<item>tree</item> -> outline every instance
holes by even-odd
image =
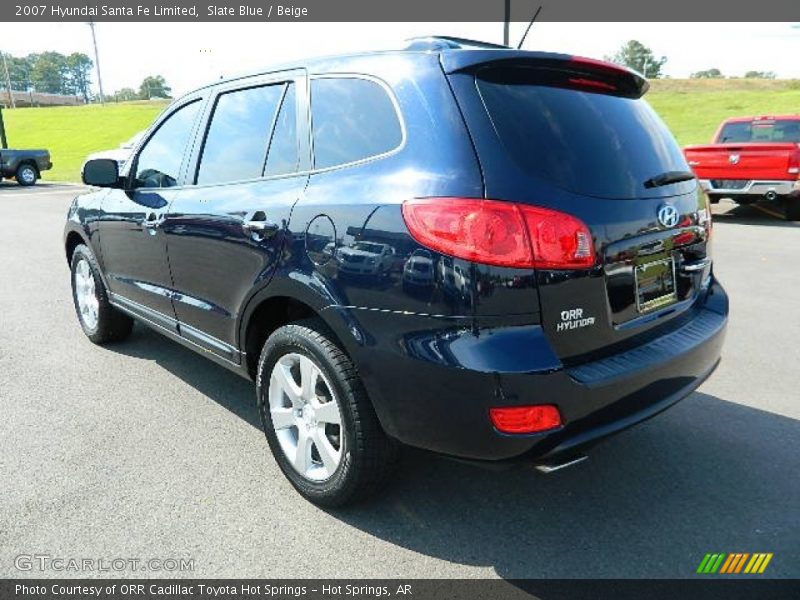
[[[68,69],[65,56],[57,52],[48,51],[41,54],[31,56],[35,57],[32,66],[30,77],[34,88],[39,92],[58,94],[68,93],[69,86],[66,82]]]
[[[112,99],[117,102],[124,102],[136,100],[140,97],[138,93],[132,88],[122,88],[114,93]]]
[[[12,88],[19,91],[27,91],[31,86],[31,80],[32,62],[31,55],[27,57],[17,57],[6,55],[7,64]]]
[[[667,57],[663,56],[657,59],[653,54],[652,50],[636,40],[630,40],[620,48],[620,49],[614,56],[610,58],[611,61],[642,73],[645,77],[652,78],[658,78],[662,76],[662,68],[667,61]]]
[[[171,91],[171,89],[166,83],[165,79],[160,75],[150,76],[145,78],[140,86],[139,93],[139,97],[146,100],[153,98],[168,98]]]
[[[85,102],[88,102],[90,97],[90,86],[91,82],[90,73],[94,65],[93,61],[86,55],[82,53],[74,53],[66,58],[67,78],[67,86],[70,93],[83,96]]]
[[[776,79],[776,74],[771,71],[749,71],[745,73],[744,77],[747,78]]]
[[[711,69],[700,71],[695,72],[690,75],[690,78],[697,79],[720,79],[725,77],[718,68],[711,68]]]

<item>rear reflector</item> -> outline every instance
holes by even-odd
[[[541,432],[560,427],[562,423],[560,414],[556,406],[550,405],[536,405],[534,406],[502,407],[490,408],[490,419],[495,428],[502,433],[516,434]]]
[[[501,201],[467,198],[422,198],[406,201],[402,207],[403,218],[411,234],[420,244],[438,252],[477,263],[518,268],[571,269],[591,268],[595,262],[591,233],[586,225],[573,216],[546,208]]]

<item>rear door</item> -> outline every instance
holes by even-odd
[[[175,289],[174,304],[182,335],[206,349],[234,362],[240,362],[237,346],[237,324],[239,315],[250,295],[268,283],[280,257],[292,208],[305,188],[307,163],[299,158],[308,152],[308,144],[301,144],[299,131],[306,131],[301,107],[306,96],[306,79],[304,71],[292,71],[233,82],[220,87],[209,102],[207,124],[191,165],[191,183],[171,206],[164,225],[169,251],[169,258]]]
[[[616,71],[613,66],[550,56],[545,61],[524,60],[476,65],[449,74],[474,139],[485,177],[486,197],[547,207],[578,217],[590,228],[598,260],[595,268],[579,270],[538,270],[537,275],[543,326],[560,357],[575,360],[611,350],[633,336],[670,321],[687,311],[699,294],[710,267],[707,258],[708,212],[681,152],[667,128],[640,95],[647,85],[630,71]]]

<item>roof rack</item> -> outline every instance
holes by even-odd
[[[509,49],[509,46],[462,38],[447,36],[426,36],[422,37],[415,37],[408,40],[408,44],[405,49],[408,50],[435,50],[462,49]]]

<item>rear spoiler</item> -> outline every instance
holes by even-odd
[[[501,49],[462,49],[441,52],[440,59],[444,71],[448,74],[463,72],[473,73],[486,68],[511,68],[520,67],[544,74],[568,75],[571,81],[578,81],[597,85],[599,89],[595,90],[613,94],[631,98],[640,98],[650,87],[645,77],[633,70],[609,62],[563,54]]]

